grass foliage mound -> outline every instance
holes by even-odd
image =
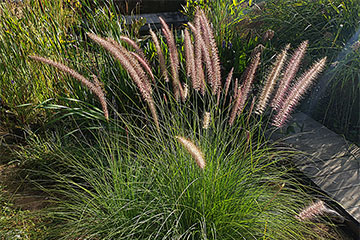
[[[289,156],[289,152],[282,152],[272,147],[265,136],[270,124],[277,128],[284,125],[301,99],[325,66],[326,58],[315,61],[300,76],[298,72],[308,44],[306,40],[289,56],[289,44],[273,58],[274,62],[266,72],[263,86],[255,87],[254,80],[259,67],[263,49],[261,45],[253,50],[249,65],[240,79],[233,77],[234,68],[223,76],[224,70],[220,64],[217,33],[209,22],[203,9],[195,8],[194,20],[188,23],[186,29],[175,35],[168,25],[161,19],[161,35],[151,31],[147,40],[140,42],[147,51],[139,46],[139,42],[123,35],[118,36],[111,30],[118,29],[112,24],[109,31],[104,31],[102,24],[107,22],[99,21],[100,31],[90,28],[89,33],[81,33],[85,39],[93,44],[91,49],[81,50],[86,56],[100,56],[102,60],[91,66],[90,72],[96,72],[95,66],[99,66],[99,75],[79,72],[66,63],[45,58],[42,52],[30,52],[27,61],[52,69],[46,72],[51,76],[55,68],[64,75],[72,76],[80,93],[66,98],[70,106],[53,103],[51,99],[43,102],[39,107],[57,112],[56,126],[52,125],[40,135],[30,134],[28,145],[20,148],[16,159],[29,168],[27,177],[48,194],[52,203],[46,211],[47,219],[47,239],[272,239],[335,239],[312,221],[325,213],[328,209],[321,201],[321,209],[303,208],[314,201],[303,189],[283,163]],[[118,104],[119,99],[132,104],[125,106]],[[101,109],[91,104],[96,100]]]

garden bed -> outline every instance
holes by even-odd
[[[280,33],[266,28],[266,13],[261,10],[273,7],[276,21],[288,15],[286,10],[279,17],[276,10],[287,7],[291,10],[309,12],[309,7],[319,7],[316,3],[303,2],[299,5],[281,0],[286,4],[277,6],[274,1],[251,6],[251,1],[187,1],[183,11],[190,21],[180,29],[173,29],[169,25],[180,22],[172,16],[164,21],[148,14],[148,22],[158,23],[145,37],[140,34],[144,21],[127,18],[117,15],[120,8],[129,11],[130,5],[119,7],[120,1],[106,2],[69,1],[65,2],[40,1],[25,2],[13,9],[1,8],[0,17],[3,30],[0,53],[5,63],[2,85],[6,94],[1,92],[1,110],[7,125],[14,128],[13,135],[5,133],[0,143],[5,145],[10,139],[15,141],[8,165],[2,165],[1,176],[7,186],[2,193],[16,204],[9,209],[22,209],[14,216],[26,216],[42,209],[45,238],[82,239],[239,239],[347,239],[341,228],[346,232],[350,225],[338,227],[326,213],[332,213],[339,207],[326,199],[319,201],[319,190],[307,186],[308,182],[287,162],[295,152],[277,148],[268,142],[264,132],[281,128],[288,120],[294,108],[326,66],[327,60],[321,51],[306,57],[306,50],[315,48],[308,39],[294,40],[292,46],[281,43],[286,39],[279,39],[285,28]],[[324,5],[327,11],[306,17],[310,20],[332,17],[338,6]],[[28,191],[29,187],[36,187],[37,191]],[[22,215],[24,209],[34,210]],[[312,26],[307,24],[303,33]],[[329,155],[334,148],[324,152]]]

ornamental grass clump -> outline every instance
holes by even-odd
[[[206,137],[197,138],[190,123],[183,126],[178,120],[176,125],[162,128],[162,136],[155,140],[152,135],[158,133],[148,131],[129,125],[129,145],[117,129],[109,131],[93,131],[96,140],[83,137],[68,136],[66,142],[72,146],[76,143],[76,151],[64,144],[56,146],[54,142],[50,143],[55,159],[61,159],[58,165],[65,171],[50,171],[50,178],[59,184],[59,189],[50,191],[53,200],[58,203],[53,208],[53,216],[57,223],[50,229],[50,235],[54,238],[72,239],[84,237],[96,239],[255,239],[266,237],[273,239],[308,239],[313,236],[316,240],[317,233],[311,230],[312,223],[298,221],[295,216],[310,198],[302,192],[298,185],[290,180],[286,173],[275,166],[275,154],[280,157],[279,153],[266,147],[252,134],[260,129],[254,125],[247,137],[243,130],[237,128],[230,134],[219,129]],[[36,148],[26,150],[31,152]],[[26,157],[32,156],[28,152]],[[187,116],[181,113],[181,117]]]
[[[185,65],[174,37],[167,24],[161,19],[162,31],[166,40],[168,51],[163,50],[155,33],[150,32],[160,69],[160,76],[154,75],[156,81],[151,81],[140,59],[145,60],[133,42],[125,37],[119,39],[133,46],[138,57],[114,40],[88,33],[89,37],[109,52],[128,73],[148,107],[126,114],[117,114],[117,119],[110,119],[106,126],[92,130],[88,134],[66,135],[70,143],[76,142],[76,152],[64,147],[53,159],[61,159],[62,172],[50,171],[50,175],[59,185],[59,189],[52,192],[58,203],[54,210],[54,218],[59,221],[52,233],[56,238],[71,239],[78,238],[101,239],[272,239],[301,239],[318,238],[318,233],[313,231],[310,224],[298,220],[295,216],[306,203],[312,200],[283,168],[278,167],[278,163],[287,156],[268,145],[264,136],[262,121],[251,117],[256,105],[256,99],[261,102],[263,111],[270,97],[275,79],[279,77],[288,47],[280,54],[268,78],[271,83],[265,85],[266,93],[253,98],[248,108],[247,103],[250,99],[257,69],[260,64],[262,46],[255,50],[249,67],[238,84],[232,83],[233,69],[227,76],[226,80],[222,82],[218,53],[211,27],[202,11],[198,10],[196,17],[184,34]],[[320,61],[299,79],[298,83],[304,90],[320,70]],[[296,105],[286,97],[278,115],[288,117],[288,109],[282,111],[283,106]],[[302,93],[291,89],[297,102]],[[152,117],[149,122],[148,108]],[[146,64],[150,69],[155,65]]]

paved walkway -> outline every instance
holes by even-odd
[[[293,115],[293,119],[288,123],[287,128],[293,130],[286,134],[286,128],[282,129],[283,133],[278,131],[273,134],[272,139],[281,139],[281,142],[291,146],[293,148],[305,153],[305,155],[300,155],[295,159],[295,163],[300,170],[332,198],[336,201],[355,219],[360,223],[360,148],[355,145],[348,142],[341,136],[333,132],[303,113],[298,113]]]

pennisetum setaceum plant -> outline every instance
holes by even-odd
[[[312,200],[278,163],[286,156],[284,152],[277,151],[268,145],[263,134],[264,126],[255,114],[263,115],[269,103],[274,108],[271,123],[277,128],[284,124],[301,97],[324,67],[326,58],[319,60],[295,81],[296,73],[307,46],[305,41],[287,61],[289,45],[278,55],[266,78],[265,85],[257,97],[251,100],[253,84],[260,61],[262,48],[256,48],[249,66],[238,84],[232,81],[233,71],[229,72],[223,82],[217,48],[212,28],[203,11],[198,9],[195,18],[184,32],[184,54],[178,47],[170,27],[161,19],[162,29],[168,52],[164,52],[158,36],[150,30],[152,42],[156,50],[157,64],[151,64],[135,41],[123,36],[117,40],[88,33],[88,37],[105,49],[121,64],[135,84],[147,107],[130,114],[119,113],[108,103],[97,79],[90,81],[62,64],[37,56],[31,56],[31,59],[51,65],[71,75],[87,87],[100,101],[104,114],[105,123],[101,129],[94,130],[90,138],[74,136],[77,147],[75,152],[66,148],[53,152],[61,161],[63,171],[48,170],[58,187],[51,192],[58,203],[53,210],[57,225],[53,229],[53,236],[65,239],[191,239],[321,239],[315,225],[298,212]],[[184,66],[179,59],[179,53],[186,55]],[[123,47],[124,42],[132,46],[134,53]],[[154,74],[153,67],[160,67],[160,75]],[[113,120],[107,109],[118,117]]]

